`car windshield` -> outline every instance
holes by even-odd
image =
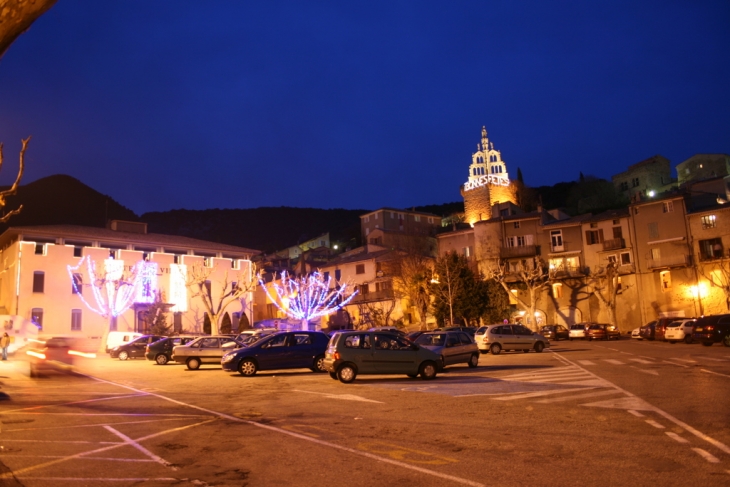
[[[414,343],[427,346],[444,346],[447,334],[423,334],[416,339]]]
[[[683,323],[679,321],[674,321],[676,322],[672,322],[667,325],[668,329],[670,327],[675,328],[673,327],[678,327]]]

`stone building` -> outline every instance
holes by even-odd
[[[726,154],[697,154],[677,165],[677,170],[678,182],[680,186],[686,184],[687,182],[727,176],[730,174],[730,157]]]
[[[658,193],[669,189],[674,182],[671,176],[671,170],[670,161],[661,155],[656,155],[632,165],[625,171],[611,177],[616,189],[621,192],[628,198],[633,200],[639,197],[647,196],[652,191]]]
[[[461,194],[464,200],[465,212],[465,222],[473,226],[475,222],[491,218],[492,208],[497,203],[511,202],[516,204],[516,188],[511,182],[500,151],[494,149],[494,144],[488,140],[486,127],[482,127],[481,143],[477,143],[477,151],[472,154],[472,162],[469,168],[469,175],[468,180],[461,188]]]

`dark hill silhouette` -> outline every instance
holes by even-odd
[[[65,175],[52,175],[19,187],[16,195],[8,197],[4,212],[17,208],[22,204],[23,208],[20,214],[13,216],[8,223],[0,224],[0,232],[11,226],[45,225],[56,224],[71,224],[105,228],[107,219],[116,219],[132,221],[138,221],[138,217],[129,209],[121,205],[112,198],[93,189],[75,178]]]

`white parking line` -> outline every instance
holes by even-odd
[[[608,391],[600,391],[591,393],[583,394],[572,395],[564,397],[540,400],[535,402],[545,404],[565,401],[592,397],[606,395],[617,394],[618,392],[614,390],[610,390]]]
[[[673,432],[665,432],[665,434],[672,438],[676,441],[680,443],[684,443],[685,444],[690,442],[677,434]]]
[[[98,460],[120,462],[155,462],[151,459],[141,459],[123,458],[101,457],[82,457],[78,460]],[[7,454],[3,454],[3,458],[7,457],[30,458],[65,458],[65,455],[27,455]],[[25,476],[24,479],[28,479]]]
[[[679,363],[668,360],[664,360],[663,363],[666,363],[685,368],[688,368],[689,366]]]
[[[595,363],[589,360],[578,360],[576,361],[582,365],[588,366],[592,366],[596,365]]]
[[[624,365],[624,362],[618,361],[620,360],[610,359],[603,359],[603,361],[613,365]]]
[[[320,395],[330,399],[348,400],[352,401],[369,402],[374,403],[385,404],[383,402],[364,398],[363,397],[351,394],[335,394],[316,392],[312,391],[296,390],[295,388],[294,392],[299,392],[303,393]]]
[[[696,363],[696,361],[691,359],[690,359],[673,358],[669,360],[674,360],[682,362],[691,363]]]
[[[638,363],[643,364],[652,364],[655,362],[646,360],[645,359],[633,358],[634,359],[629,359],[629,361]]]
[[[171,464],[171,463],[156,455],[126,435],[115,429],[105,424],[104,428],[110,432],[124,440],[128,444],[148,456],[153,460],[175,471],[179,469]]]
[[[704,372],[712,374],[726,377],[730,377],[730,375],[724,374],[719,373],[711,371],[704,369],[699,369],[703,372]]]
[[[630,366],[633,368],[641,372],[656,376],[660,375],[659,374],[658,371],[645,369],[641,369],[634,366]]]
[[[591,389],[596,389],[593,387],[586,388],[562,389],[554,390],[542,391],[527,393],[522,393],[505,396],[498,397],[492,398],[495,400],[506,401],[524,399],[522,398],[538,397],[548,395],[571,392],[584,391]]]
[[[729,360],[727,359],[722,359],[706,357],[702,357],[703,360],[707,360],[721,362],[726,362]]]
[[[720,460],[716,457],[708,452],[700,448],[692,448],[692,449],[706,460],[711,463],[720,463]]]
[[[639,412],[640,411],[632,410],[628,410],[629,413],[637,417],[645,417],[645,415]]]
[[[108,397],[93,399],[63,403],[57,404],[53,404],[54,407],[61,406],[65,406],[84,403],[112,400],[134,397],[138,397],[148,395],[144,392],[143,394],[119,395]],[[5,411],[3,411],[3,414],[41,409],[52,406],[50,405],[44,405],[40,406],[37,406]]]
[[[659,423],[651,419],[648,419],[644,421],[649,424],[658,429],[665,429],[665,427]]]
[[[23,477],[23,480],[32,480],[66,482],[71,482],[75,483],[92,481],[97,482],[153,482],[157,481],[174,482],[179,482],[186,479],[168,478],[94,478],[54,477]]]

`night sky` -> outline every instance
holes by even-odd
[[[514,179],[519,166],[528,185],[536,186],[577,179],[580,172],[606,178],[656,153],[669,158],[673,167],[695,153],[730,153],[730,1],[713,1],[419,1],[309,1],[303,2],[60,0],[0,58],[0,141],[4,141],[6,161],[0,181],[8,184],[16,170],[20,139],[32,133],[24,183],[61,172],[75,177],[140,214],[147,211],[272,206],[373,209],[384,206],[401,207],[457,201],[484,124]]]

